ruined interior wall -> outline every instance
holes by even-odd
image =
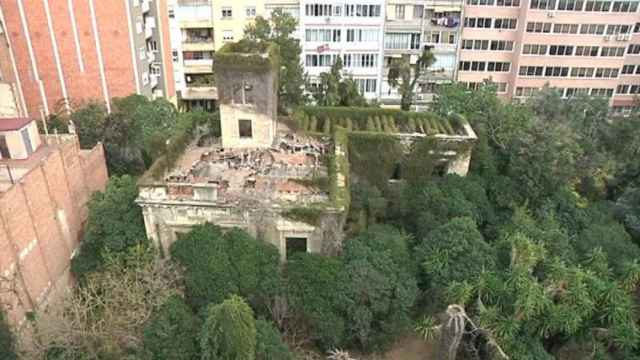
[[[55,148],[43,161],[29,171],[19,182],[0,195],[0,272],[3,276],[0,285],[0,300],[7,310],[10,322],[19,327],[25,320],[26,313],[36,310],[48,301],[52,294],[64,292],[72,281],[69,270],[71,256],[78,247],[83,224],[86,219],[86,202],[93,190],[103,190],[107,182],[105,161],[100,144],[91,158],[81,159],[76,140]],[[94,174],[86,174],[85,171],[94,171]],[[83,180],[91,177],[89,183]]]

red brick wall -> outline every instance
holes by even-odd
[[[18,0],[0,0],[0,6],[4,14],[7,29],[13,48],[30,117],[39,117],[40,109],[43,104],[38,86],[32,68],[26,40],[28,35],[31,40],[39,73],[44,86],[50,113],[55,111],[62,98],[62,89],[57,70],[43,1],[22,0],[25,9],[29,34],[25,34],[18,9]],[[89,0],[73,0],[73,6],[79,39],[79,45],[85,69],[81,72],[77,54],[68,2],[64,0],[48,0],[63,73],[69,98],[73,101],[93,99],[103,102],[105,97],[102,89],[95,38],[91,21]],[[122,0],[94,0],[99,35],[109,96],[126,96],[136,92],[125,6]]]
[[[75,137],[64,137],[67,141],[59,145],[53,145],[54,149],[41,163],[33,168],[14,186],[0,195],[0,272],[4,278],[0,284],[5,290],[11,287],[16,287],[17,291],[0,291],[0,299],[4,305],[8,304],[9,317],[13,324],[22,324],[25,313],[32,310],[47,301],[50,293],[63,291],[71,281],[69,273],[70,259],[73,252],[78,246],[83,224],[87,216],[86,204],[92,192],[103,190],[108,179],[103,150],[101,144],[91,150],[80,150]]]

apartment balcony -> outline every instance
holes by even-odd
[[[205,74],[213,72],[213,59],[200,59],[198,60],[184,60],[183,67],[184,73],[189,74]]]
[[[461,17],[458,15],[451,15],[449,16],[433,17],[430,19],[425,19],[424,27],[425,31],[456,31],[461,25]]]
[[[188,29],[193,28],[193,29],[200,28],[213,28],[213,21],[212,17],[207,17],[209,18],[190,18],[187,20],[183,20],[179,21],[179,24],[180,28],[184,29]]]
[[[153,30],[156,26],[156,22],[154,17],[146,17],[144,23],[145,38],[148,39],[152,37],[153,35]]]
[[[184,100],[217,100],[218,98],[217,88],[214,86],[189,86],[181,91],[181,98]]]
[[[388,19],[385,24],[385,31],[390,32],[420,32],[428,20],[419,18],[415,19],[405,20]]]
[[[149,12],[150,10],[150,0],[142,0],[141,7],[141,9],[143,14]]]
[[[191,38],[183,39],[182,44],[182,51],[214,51],[215,49],[213,36],[209,38]]]
[[[152,75],[154,74],[150,75],[150,88],[153,89],[157,87],[159,83],[159,75]]]

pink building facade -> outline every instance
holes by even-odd
[[[463,26],[458,59],[457,80],[472,88],[490,77],[497,85],[500,96],[510,99],[520,99],[530,96],[547,84],[560,90],[564,97],[570,97],[581,93],[609,98],[614,112],[626,113],[635,103],[634,99],[640,92],[640,17],[638,1],[550,0],[466,0],[463,15]]]

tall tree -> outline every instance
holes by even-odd
[[[193,228],[189,233],[182,236],[171,246],[171,257],[185,267],[186,296],[189,303],[197,309],[202,309],[210,303],[219,303],[232,294],[242,295],[258,311],[265,312],[273,299],[278,293],[280,286],[279,256],[278,251],[273,245],[257,240],[244,231],[235,229],[225,233],[218,227],[211,224],[204,224]]]
[[[329,72],[324,72],[320,74],[320,82],[314,92],[314,98],[317,104],[321,106],[354,106],[358,107],[367,106],[367,101],[360,92],[357,84],[352,78],[343,78],[342,74],[343,64],[341,58],[337,57]]]
[[[120,177],[112,177],[109,182],[104,192],[95,193],[88,205],[89,214],[82,243],[79,254],[72,259],[72,270],[76,276],[82,278],[88,273],[96,270],[103,264],[105,252],[122,252],[135,245],[146,242],[146,236],[141,209],[134,202],[138,195],[138,191],[135,179],[127,175]]]
[[[174,295],[169,298],[159,309],[157,309],[152,317],[147,323],[144,329],[144,346],[146,354],[150,359],[157,360],[194,360],[198,352],[197,341],[197,337],[199,329],[198,320],[184,300],[179,295]]]
[[[207,308],[205,321],[200,332],[200,345],[202,352],[202,360],[255,360],[256,343],[257,333],[255,321],[251,307],[240,297],[234,295],[220,304],[212,304]]]
[[[293,36],[298,24],[295,18],[281,9],[275,9],[268,20],[260,16],[256,18],[254,23],[249,25],[245,29],[245,37],[251,40],[261,42],[272,42],[278,45],[280,50],[280,58],[281,64],[279,76],[279,111],[284,112],[288,111],[297,106],[304,104],[305,100],[304,91],[305,74],[300,60],[302,49],[300,45],[300,41]]]
[[[435,63],[436,59],[429,48],[425,48],[420,55],[415,64],[410,64],[410,57],[404,54],[401,58],[393,60],[388,72],[388,81],[391,86],[398,89],[401,96],[401,110],[409,111],[414,100],[415,90],[416,85],[420,77],[425,74],[429,67]]]

